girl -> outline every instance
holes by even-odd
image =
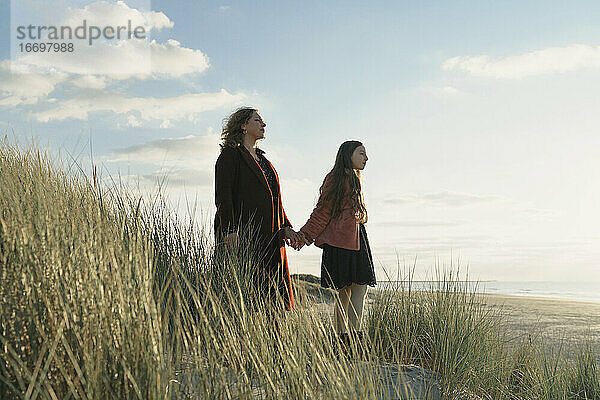
[[[339,297],[334,306],[336,329],[341,338],[347,343],[349,334],[357,333],[361,337],[360,325],[367,285],[376,285],[372,256],[364,224],[368,219],[361,188],[360,171],[364,169],[368,159],[365,148],[360,141],[346,141],[339,148],[333,169],[327,174],[321,187],[319,200],[305,225],[301,228],[299,233],[307,246],[313,242],[323,250],[321,268],[321,286],[334,288],[338,291]]]

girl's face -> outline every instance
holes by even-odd
[[[256,140],[264,138],[265,128],[266,125],[258,113],[255,111],[252,115],[248,122],[241,126],[242,130],[245,131],[248,136]]]
[[[353,153],[351,157],[352,164],[354,169],[363,170],[365,167],[368,157],[367,158],[365,147],[361,145],[356,148]]]

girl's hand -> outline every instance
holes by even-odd
[[[304,232],[300,231],[298,234],[299,239],[302,243],[300,246],[300,248],[304,246],[305,245],[309,246],[312,244],[312,240],[310,240]]]
[[[298,234],[292,229],[289,227],[285,227],[284,230],[285,241],[287,245],[292,247],[297,250],[296,246],[297,247],[299,240]]]
[[[297,232],[297,239],[294,249],[298,251],[306,244],[304,238],[304,234],[301,232]]]

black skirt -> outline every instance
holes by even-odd
[[[359,224],[359,250],[350,250],[337,247],[326,244],[322,245],[323,250],[321,268],[321,287],[340,289],[353,283],[358,284],[364,284],[372,286],[376,285],[373,260],[365,228],[363,224]]]

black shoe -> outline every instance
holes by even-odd
[[[356,352],[356,356],[362,359],[365,358],[369,351],[369,338],[363,331],[357,331],[354,336],[355,342],[354,340],[354,345]]]
[[[362,353],[362,346],[361,341],[356,331],[350,334],[348,333],[342,333],[341,338],[342,346],[346,355],[351,358],[360,358]]]
[[[357,334],[357,339],[358,341],[363,347],[368,348],[370,347],[370,338],[365,332],[361,331],[360,330]]]
[[[348,355],[350,351],[350,338],[348,334],[349,333],[342,333],[337,335],[339,342],[338,341],[339,345],[334,348],[339,349],[339,353],[337,354],[338,360],[342,355],[348,356]]]
[[[350,346],[350,339],[351,341],[350,335],[346,332],[345,332],[341,334],[340,339],[343,345],[348,346]]]

